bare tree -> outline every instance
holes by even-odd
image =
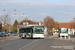
[[[2,22],[1,16],[0,15],[0,25]]]
[[[47,16],[46,18],[45,16],[43,23],[44,21],[44,26],[47,27],[48,31],[52,30],[52,28],[55,28],[55,22],[53,18],[49,16]]]
[[[2,23],[4,24],[4,30],[6,30],[5,25],[6,24],[10,23],[9,22],[8,14],[5,14],[0,16],[1,20],[0,18],[1,22]]]
[[[1,19],[4,24],[7,23],[9,23],[8,14],[5,14],[1,16]]]
[[[72,20],[70,25],[72,25],[70,27],[74,29],[75,29],[75,18],[72,19],[74,20]]]
[[[59,29],[59,25],[58,21],[55,22],[56,26],[55,24],[55,29]]]

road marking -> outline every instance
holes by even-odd
[[[19,49],[20,50],[21,50],[29,45],[30,45],[35,42],[39,40],[36,40],[32,42]]]
[[[74,46],[50,46],[50,48],[59,49],[74,49]]]

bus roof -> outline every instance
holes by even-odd
[[[44,26],[42,25],[26,25],[29,26]]]
[[[44,26],[42,25],[26,25],[28,26],[19,27],[22,28],[31,28],[35,26]]]

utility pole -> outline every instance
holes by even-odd
[[[20,16],[25,14],[16,14],[14,15],[19,15],[19,26],[20,24]]]
[[[17,11],[15,10],[5,10],[5,9],[2,11],[9,11],[9,33],[11,31],[10,28],[10,12],[13,11]]]

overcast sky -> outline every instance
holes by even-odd
[[[22,15],[20,17],[20,21],[24,19],[26,17],[30,16],[30,19],[34,20],[33,19],[36,21],[43,21],[43,19],[47,16],[52,16],[50,17],[54,18],[55,21],[62,22],[70,22],[75,16],[75,0],[0,0],[0,15],[6,14],[10,13],[7,11],[3,11],[4,9],[7,10],[14,10],[14,9],[17,11],[11,11],[10,14],[11,20],[11,24],[12,24],[15,22],[13,21],[17,19],[19,22],[19,15],[14,15],[16,12],[16,14],[23,14],[24,13],[23,17],[22,19]]]

